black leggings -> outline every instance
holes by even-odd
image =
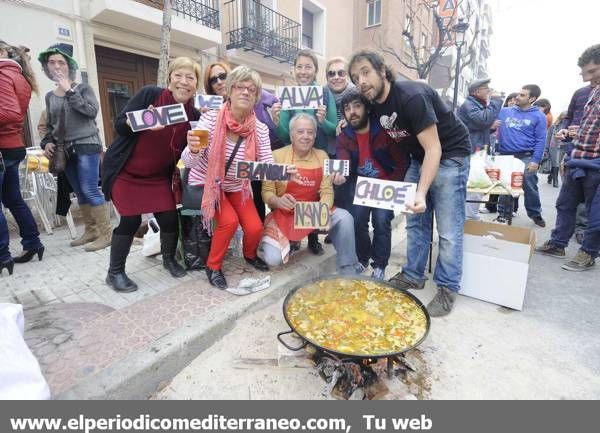
[[[178,233],[178,217],[176,209],[171,211],[153,213],[160,227],[161,232],[166,233]],[[133,236],[141,225],[141,215],[136,215],[134,216],[121,216],[119,226],[115,229],[114,233],[118,235]]]

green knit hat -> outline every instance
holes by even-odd
[[[69,44],[62,43],[58,43],[51,46],[47,49],[38,55],[38,60],[42,65],[48,63],[48,57],[54,54],[60,54],[64,56],[69,64],[71,69],[76,70],[80,67],[72,56],[73,54],[73,46]]]

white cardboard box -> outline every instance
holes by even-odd
[[[527,281],[530,260],[536,244],[536,237],[533,229],[476,221],[466,221],[464,228],[464,242],[463,271],[460,294],[468,296],[518,310],[522,310]]]

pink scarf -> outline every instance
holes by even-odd
[[[212,230],[212,222],[216,209],[220,207],[221,183],[225,176],[226,155],[225,154],[227,134],[228,130],[241,137],[245,138],[245,160],[254,161],[256,157],[256,147],[257,143],[256,130],[256,117],[253,111],[240,123],[234,118],[231,109],[230,102],[226,102],[217,117],[210,152],[208,156],[208,167],[205,182],[201,208],[204,226],[211,234]],[[250,180],[244,179],[242,187],[244,200],[250,197]]]

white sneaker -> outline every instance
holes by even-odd
[[[371,275],[371,277],[379,280],[384,280],[385,278],[385,269],[381,268],[375,267]]]
[[[492,213],[486,208],[482,208],[484,209],[480,209],[479,212],[481,214],[488,214]]]

